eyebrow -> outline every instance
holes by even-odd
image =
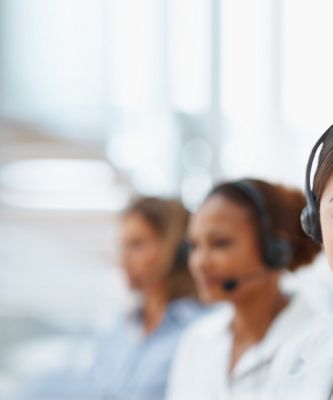
[[[207,237],[211,238],[214,237],[223,237],[228,236],[223,232],[215,231],[211,231],[206,233]],[[191,240],[193,236],[191,234],[187,234],[189,235],[186,235],[186,239],[189,240]]]
[[[331,197],[329,201],[329,203],[332,203],[333,201],[333,197]]]

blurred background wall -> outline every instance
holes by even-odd
[[[304,169],[311,144],[332,123],[333,59],[331,48],[333,3],[328,0],[111,0],[0,0],[0,305],[1,330],[0,335],[2,389],[11,384],[20,364],[7,355],[19,347],[29,349],[28,343],[42,343],[41,338],[73,332],[90,332],[91,324],[98,324],[124,303],[128,296],[116,259],[116,216],[134,193],[180,196],[190,210],[194,210],[213,183],[220,179],[253,176],[303,186]],[[325,293],[322,282],[319,292]]]

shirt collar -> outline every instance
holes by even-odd
[[[278,349],[281,345],[297,335],[301,336],[306,330],[309,325],[308,322],[315,314],[315,312],[300,294],[295,294],[290,297],[288,305],[282,310],[272,323],[266,334],[262,340],[248,350],[239,361],[234,370],[234,376],[240,376],[262,365],[269,363]]]
[[[196,317],[204,313],[205,307],[195,300],[190,298],[181,298],[171,301],[167,306],[165,314],[160,324],[156,330],[151,333],[156,333],[167,326],[176,327],[182,328],[190,322]],[[141,306],[136,306],[127,311],[127,316],[126,321],[134,331],[143,333],[142,326],[143,328],[143,310]]]

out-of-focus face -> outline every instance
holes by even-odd
[[[324,246],[327,259],[331,269],[333,270],[333,174],[327,182],[326,186],[321,199],[320,206],[320,216],[323,241]]]
[[[259,249],[257,235],[248,210],[224,197],[217,195],[210,198],[197,212],[191,219],[188,232],[188,238],[190,246],[190,268],[196,283],[202,301],[209,303],[221,300],[239,301],[261,289],[265,281],[259,279],[240,285],[234,292],[227,292],[222,289],[221,282],[231,278],[237,279],[256,274],[265,274],[266,269],[262,261]]]
[[[166,274],[165,251],[165,242],[162,237],[158,234],[152,225],[138,213],[133,213],[124,217],[121,226],[120,240],[121,256],[121,264],[126,274],[128,281],[130,287],[141,290],[158,281]]]

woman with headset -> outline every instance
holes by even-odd
[[[188,213],[179,201],[154,198],[139,198],[127,209],[122,218],[120,238],[121,246],[121,262],[130,288],[141,294],[141,305],[130,313],[121,317],[111,335],[107,337],[101,349],[101,357],[97,362],[97,372],[104,378],[97,381],[101,394],[109,399],[144,400],[163,400],[170,365],[179,338],[185,326],[202,313],[203,309],[195,299],[195,287],[187,266],[187,250],[183,243],[188,221]]]
[[[198,288],[201,299],[206,303],[226,301],[231,304],[230,309],[221,309],[202,319],[187,331],[182,340],[172,369],[167,398],[169,400],[251,399],[256,400],[269,398],[262,397],[268,378],[268,367],[281,344],[292,337],[302,334],[308,327],[308,320],[316,320],[315,313],[300,295],[284,293],[280,288],[279,282],[284,269],[293,272],[303,265],[311,264],[321,247],[306,237],[300,226],[299,216],[306,200],[300,191],[258,180],[248,179],[220,184],[212,190],[203,204],[191,219],[188,231],[188,240],[190,248],[190,268]]]
[[[154,198],[139,198],[122,214],[120,226],[120,243],[121,263],[130,289],[138,293],[140,298],[138,306],[125,311],[117,318],[113,329],[98,340],[96,356],[92,366],[88,371],[77,374],[71,370],[49,378],[22,394],[24,400],[68,399],[121,400],[160,400],[164,398],[169,368],[180,336],[185,327],[197,317],[202,315],[204,307],[197,302],[195,287],[187,267],[187,249],[183,242],[188,220],[188,213],[179,201]]]
[[[270,384],[266,394],[267,399],[278,400],[292,400],[296,399],[309,400],[333,400],[333,325],[331,320],[310,335],[305,335],[302,340],[292,341],[282,348],[272,367]],[[333,125],[319,138],[314,147],[309,158],[306,173],[306,189],[307,205],[303,210],[301,218],[303,228],[307,235],[316,243],[323,244],[329,266],[333,270]],[[310,182],[311,178],[312,165],[318,149],[322,145],[312,187]],[[311,319],[307,323],[312,324]]]

